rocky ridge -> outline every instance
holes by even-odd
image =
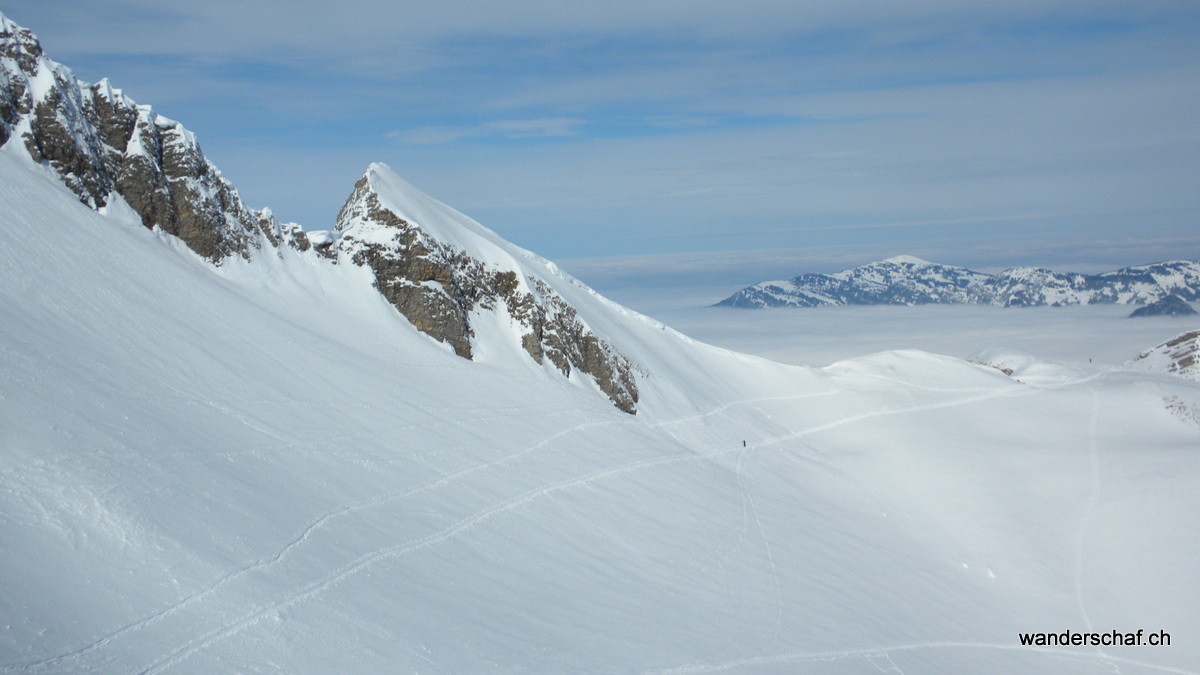
[[[84,204],[97,209],[107,206],[117,194],[135,210],[148,228],[159,228],[182,239],[196,253],[216,263],[234,255],[248,257],[266,241],[304,241],[295,235],[296,228],[283,226],[268,214],[246,208],[235,189],[205,157],[194,135],[179,123],[156,114],[150,106],[139,105],[105,80],[93,85],[77,80],[68,68],[46,57],[36,36],[0,14],[0,146],[12,141],[20,142],[33,160],[51,167]]]
[[[575,370],[588,374],[619,409],[634,414],[638,397],[634,364],[593,332],[573,308],[546,281],[526,273],[500,249],[476,254],[430,235],[429,229],[399,213],[381,197],[410,187],[384,165],[374,164],[356,184],[353,192],[341,210],[330,248],[340,260],[372,269],[377,290],[419,330],[448,345],[461,357],[472,359],[475,333],[471,316],[479,312],[502,312],[517,330],[521,347],[538,365],[547,361],[567,377]]]
[[[964,268],[933,263],[909,256],[899,256],[833,274],[805,274],[789,280],[764,282],[740,290],[717,304],[721,306],[748,308],[844,305],[980,304],[1006,307],[1055,306],[1086,304],[1146,304],[1174,294],[1185,300],[1200,300],[1200,261],[1180,260],[1124,268],[1100,274],[1062,273],[1042,268],[1018,267],[993,276]]]
[[[145,226],[176,236],[198,255],[219,266],[233,256],[253,260],[257,252],[292,250],[324,264],[364,266],[372,271],[375,288],[418,330],[451,347],[458,356],[473,360],[477,341],[514,339],[535,363],[548,364],[568,378],[582,372],[623,412],[637,413],[639,368],[595,332],[552,285],[509,255],[480,256],[480,242],[497,236],[456,212],[450,223],[402,215],[396,204],[385,204],[376,187],[377,178],[405,185],[406,199],[453,211],[412,189],[382,165],[372,165],[346,201],[334,231],[308,234],[294,223],[280,223],[269,209],[246,208],[235,189],[205,156],[193,134],[179,124],[130,99],[106,80],[94,85],[77,80],[68,68],[47,58],[34,34],[0,14],[0,146],[18,142],[32,161],[50,167],[83,204],[99,211],[121,198],[136,212]],[[515,335],[481,335],[477,320],[485,313],[506,315]]]

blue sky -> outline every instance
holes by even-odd
[[[328,228],[357,177],[371,161],[384,161],[423,190],[601,287],[635,283],[747,283],[810,271],[829,271],[902,252],[983,269],[1026,264],[1092,269],[1200,254],[1200,3],[1045,0],[1034,2],[711,2],[707,0],[604,3],[542,2],[313,2],[6,0],[0,9],[39,35],[49,54],[90,82],[107,76],[133,98],[185,123],[247,200],[312,229]]]

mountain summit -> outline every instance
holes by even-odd
[[[356,184],[338,217],[332,249],[338,261],[370,268],[376,289],[417,329],[450,346],[461,357],[472,359],[477,341],[513,339],[538,365],[547,362],[568,378],[575,369],[589,376],[620,410],[634,414],[638,397],[633,363],[595,333],[568,302],[530,265],[545,262],[505,241],[480,224],[415,189],[384,164],[372,164]],[[482,313],[508,328],[484,337],[477,328]]]

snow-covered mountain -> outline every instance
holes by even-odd
[[[1160,316],[1181,316],[1196,315],[1197,313],[1189,304],[1177,295],[1172,294],[1138,308],[1133,311],[1129,316],[1133,318]]]
[[[635,365],[592,331],[583,317],[546,280],[557,275],[561,282],[572,283],[548,262],[514,246],[467,217],[419,192],[384,165],[374,163],[359,181],[341,211],[331,244],[317,250],[333,252],[340,263],[364,266],[372,270],[375,286],[417,329],[451,346],[457,355],[471,359],[483,340],[504,340],[523,349],[537,364],[547,363],[568,377],[576,370],[585,374],[624,412],[635,413],[638,399]],[[479,328],[488,313],[494,325]]]
[[[157,115],[149,106],[141,106],[105,81],[93,86],[77,80],[67,68],[47,58],[34,34],[4,17],[0,22],[0,145],[11,139],[23,146],[31,159],[52,168],[83,204],[106,210],[118,201],[135,212],[146,227],[167,232],[213,263],[288,248],[307,253],[319,263],[365,266],[373,272],[375,287],[419,330],[448,345],[460,356],[471,360],[483,341],[506,341],[520,346],[537,364],[546,364],[566,376],[579,372],[625,412],[635,413],[637,400],[636,365],[593,332],[586,321],[555,289],[551,277],[568,284],[576,283],[543,260],[504,241],[467,217],[420,193],[382,165],[371,165],[345,204],[332,235],[311,240],[297,224],[280,224],[268,209],[251,210],[204,155],[193,134],[178,123]]]
[[[1200,261],[1180,260],[1124,268],[1099,274],[1062,273],[1040,268],[1025,267],[1009,269],[997,275],[990,275],[963,268],[932,263],[910,256],[898,256],[834,274],[805,274],[789,280],[762,282],[740,290],[716,305],[749,308],[774,307],[808,307],[826,305],[907,305],[941,303],[964,304],[982,304],[1008,307],[1073,305],[1102,303],[1141,304],[1152,302],[1172,294],[1191,300],[1200,299]]]
[[[34,161],[50,165],[83,204],[104,209],[118,195],[136,212],[147,227],[157,227],[178,237],[200,255],[216,262],[233,255],[247,256],[267,240],[274,244],[297,236],[297,227],[280,225],[268,214],[246,208],[233,188],[203,154],[194,135],[177,122],[156,114],[150,106],[139,105],[105,80],[93,85],[77,80],[70,70],[47,57],[33,33],[0,15],[0,145],[11,140],[22,145]]]
[[[213,181],[212,203],[187,191],[218,173],[197,159],[192,174],[148,171],[146,192],[167,181],[161,204],[208,203],[227,209],[194,230],[171,230],[98,174],[66,172],[25,136],[36,99],[12,91],[50,91],[10,76],[3,100],[29,103],[26,113],[8,114],[0,164],[0,672],[738,671],[809,668],[830,672],[1076,672],[1190,669],[1200,662],[1197,565],[1200,478],[1194,470],[1200,427],[1176,413],[1200,404],[1196,384],[1169,374],[1028,361],[1015,374],[919,351],[885,352],[819,369],[789,366],[704,345],[613,302],[374,165],[364,173],[329,232],[305,234],[236,204],[232,187]],[[1170,631],[1172,647],[1021,647],[1018,632]],[[33,53],[30,35],[5,20],[4,58]],[[37,80],[59,70],[37,56]]]
[[[1154,371],[1171,373],[1193,380],[1200,380],[1200,329],[1182,333],[1156,346],[1141,353],[1130,362],[1134,366]]]

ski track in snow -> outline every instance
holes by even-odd
[[[173,651],[150,664],[143,672],[148,673],[159,672],[258,623],[267,615],[309,600],[378,561],[400,558],[454,538],[482,523],[543,496],[607,478],[661,465],[710,459],[743,450],[739,448],[672,456],[640,461],[613,468],[597,470],[576,478],[557,482],[504,501],[446,528],[422,538],[367,554],[343,566],[325,578],[309,585],[294,595],[256,610],[239,620],[213,631]],[[851,417],[754,444],[747,447],[757,449],[864,419],[966,405],[994,398],[1028,395],[1046,390],[1041,388],[1023,387],[1015,390],[1008,388],[985,395],[895,410],[879,411]],[[1053,387],[1057,389],[1096,378],[1092,376]]]
[[[88,645],[71,652],[28,664],[3,666],[6,671],[14,668],[35,669],[54,666],[66,661],[78,659],[104,647],[115,640],[153,624],[205,598],[229,583],[252,572],[268,568],[280,562],[293,550],[308,540],[313,533],[331,521],[345,515],[406,498],[415,494],[447,484],[476,471],[498,465],[539,449],[556,439],[584,428],[610,424],[633,423],[632,420],[609,420],[602,422],[593,422],[577,425],[558,432],[523,450],[508,456],[459,471],[422,485],[402,492],[388,494],[331,511],[310,522],[292,539],[272,555],[237,568],[221,577],[217,581],[162,610],[117,630]]]
[[[154,624],[202,600],[226,585],[250,573],[269,568],[279,563],[293,550],[307,541],[313,533],[339,517],[407,498],[413,495],[451,483],[469,474],[503,464],[540,449],[557,439],[587,428],[617,424],[641,424],[637,419],[616,419],[579,424],[557,432],[516,453],[462,470],[406,491],[388,494],[328,512],[307,524],[299,533],[273,554],[236,568],[200,590],[155,613],[120,628],[87,645],[66,653],[26,664],[7,664],[1,667],[7,672],[16,669],[33,670],[46,668],[84,657],[125,636]],[[705,418],[736,406],[768,401],[800,399],[837,393],[836,389],[824,392],[746,399],[723,404],[703,413],[646,425],[655,428]],[[233,414],[226,409],[217,407],[224,413]],[[214,405],[197,398],[203,403]]]
[[[743,498],[743,512],[748,507],[763,545],[770,568],[774,590],[776,609],[776,632],[782,631],[782,621],[784,609],[782,585],[771,547],[762,525],[752,493],[746,485],[744,469],[745,459],[751,447],[745,446],[739,453],[735,468],[736,479]]]
[[[688,422],[692,422],[719,414],[731,408],[751,404],[774,401],[793,400],[833,395],[844,392],[835,389],[825,391],[802,394],[753,398],[734,401],[719,405],[708,411],[685,417],[652,423],[647,426],[658,428]]]
[[[890,653],[948,649],[970,649],[1036,653],[1065,658],[1074,658],[1088,662],[1098,661],[1125,664],[1162,672],[1195,675],[1199,672],[1125,658],[1067,649],[978,642],[935,641],[931,642],[910,643],[883,647],[833,651],[785,654],[751,657],[723,662],[691,664],[651,672],[664,673],[687,673],[710,672],[789,663],[830,662],[852,659],[890,658]]]
[[[750,444],[745,448],[723,449],[643,460],[612,468],[600,469],[575,478],[557,482],[504,501],[425,537],[364,555],[289,597],[260,609],[174,651],[148,666],[144,673],[163,669],[256,623],[266,615],[312,598],[377,561],[402,557],[456,537],[482,523],[542,496],[612,477],[664,464],[712,459],[724,455],[760,449],[866,419],[960,406],[996,398],[1028,395],[1083,383],[1101,376],[1095,375],[1048,387],[1010,387],[976,396],[905,408],[864,413]],[[639,424],[638,419],[589,422],[564,429],[514,454],[462,470],[415,488],[357,503],[325,514],[311,522],[274,554],[233,570],[199,591],[158,612],[119,629],[86,646],[67,653],[24,664],[5,664],[4,670],[39,670],[82,658],[202,600],[229,583],[245,575],[277,564],[318,530],[341,516],[402,499],[417,493],[450,483],[470,473],[507,462],[546,446],[556,439],[585,428],[615,424]],[[798,399],[837,394],[838,390],[802,394],[745,399],[722,404],[708,411],[687,417],[653,423],[646,426],[661,427],[709,417],[737,406],[776,400]],[[782,594],[777,570],[756,509],[752,504],[753,515],[772,567],[780,623],[782,614]]]
[[[1093,511],[1098,500],[1100,483],[1099,450],[1098,432],[1100,409],[1100,402],[1098,394],[1092,391],[1093,407],[1088,430],[1088,447],[1091,470],[1091,484],[1088,498],[1082,511],[1074,539],[1074,591],[1079,611],[1087,632],[1094,632],[1093,627],[1086,609],[1082,585],[1083,548],[1086,531]],[[1110,659],[1101,646],[1096,646],[1096,654],[1105,659]]]

